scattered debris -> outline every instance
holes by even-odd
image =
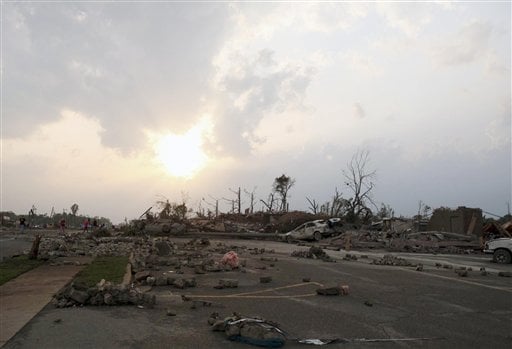
[[[468,271],[465,269],[456,269],[455,272],[457,274],[461,277],[467,277],[468,275]]]
[[[372,264],[381,265],[402,266],[411,266],[411,263],[405,259],[389,254],[385,255],[380,259],[374,260],[373,260]]]
[[[272,282],[272,277],[270,276],[263,276],[261,277],[260,278],[260,283],[268,283]]]
[[[342,295],[340,296],[348,295],[349,293],[349,286],[345,285],[337,285],[333,286],[323,287],[316,290],[316,291],[318,295],[331,296],[337,296]]]
[[[369,306],[367,307],[372,307],[373,305],[373,303],[367,300],[367,301],[364,302],[364,305]]]
[[[316,246],[312,246],[309,250],[305,251],[293,251],[291,255],[291,256],[295,257],[304,258],[319,259],[323,261],[330,262],[335,262],[335,260],[325,253],[325,251],[321,248]]]
[[[214,288],[218,289],[231,288],[237,288],[238,286],[238,280],[234,279],[220,279],[218,285],[214,286]]]
[[[286,340],[285,333],[280,329],[276,323],[256,317],[244,317],[238,314],[225,318],[222,321],[217,313],[213,313],[208,320],[208,323],[211,324],[213,331],[223,331],[230,340],[254,345],[262,347],[274,348],[281,347],[285,344]]]
[[[294,341],[302,344],[321,345],[331,344],[338,343],[362,343],[366,342],[370,343],[375,342],[375,343],[380,342],[398,342],[405,341],[403,342],[418,341],[439,340],[446,339],[439,337],[431,337],[429,338],[387,338],[379,339],[357,338],[350,339],[348,338],[320,339],[287,339],[290,341]]]
[[[356,255],[348,254],[346,254],[343,258],[343,260],[349,261],[354,260],[352,261],[357,261],[357,259],[358,259]]]

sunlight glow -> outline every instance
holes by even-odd
[[[164,167],[169,174],[178,177],[191,178],[204,167],[206,166],[208,159],[202,148],[204,135],[207,130],[207,122],[203,121],[185,133],[180,135],[170,133],[165,135],[161,135],[155,143],[156,158]]]

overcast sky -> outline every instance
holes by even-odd
[[[135,218],[163,196],[178,202],[184,193],[195,210],[203,197],[234,198],[229,189],[244,188],[265,199],[275,178],[284,173],[297,180],[290,192],[290,209],[307,209],[306,196],[319,202],[328,201],[337,187],[346,198],[351,195],[343,183],[342,171],[356,151],[369,150],[368,169],[377,171],[374,201],[391,205],[399,215],[414,215],[420,200],[433,207],[473,206],[503,216],[511,199],[511,2],[329,3],[244,3],[84,2],[2,2],[1,209],[25,214],[34,204],[40,213],[67,210],[77,202],[80,214],[107,216],[115,222]]]

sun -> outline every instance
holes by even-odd
[[[176,177],[191,178],[207,164],[208,158],[202,148],[203,143],[204,125],[200,124],[194,127],[184,134],[179,135],[171,133],[160,136],[154,145],[156,154],[156,159],[161,163],[168,173]]]

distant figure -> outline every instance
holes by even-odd
[[[88,232],[88,230],[90,222],[88,218],[84,220],[83,227],[83,232],[85,232],[83,233]]]
[[[62,218],[59,223],[60,231],[60,232],[64,234],[65,232],[66,222],[64,218]]]
[[[23,233],[26,227],[26,221],[24,217],[22,217],[24,216],[20,217],[19,221],[20,233]]]
[[[97,229],[98,227],[98,222],[95,218],[93,221],[92,227],[93,231]]]

